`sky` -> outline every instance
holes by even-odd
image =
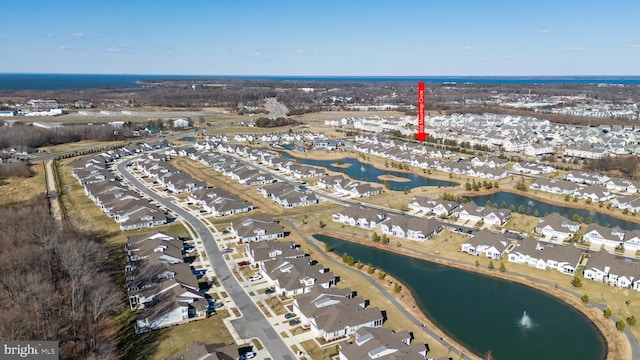
[[[362,76],[534,76],[579,75],[640,75],[640,0],[589,1],[565,0],[511,1],[491,0],[415,0],[403,1],[361,0],[324,1],[286,0],[201,0],[170,1],[166,0],[20,0],[5,8],[0,23],[0,73],[77,73],[100,74]]]

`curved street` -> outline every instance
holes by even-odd
[[[297,358],[290,349],[275,331],[263,314],[235,278],[224,260],[221,253],[209,228],[199,219],[175,204],[169,199],[161,196],[150,189],[127,171],[126,162],[120,162],[116,168],[129,183],[166,208],[187,221],[197,233],[202,241],[207,253],[208,258],[221,284],[236,304],[243,316],[231,322],[240,338],[245,339],[258,338],[273,359],[293,360]]]

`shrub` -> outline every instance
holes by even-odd
[[[634,315],[632,315],[626,319],[628,324],[631,326],[634,326],[636,323],[636,319]]]

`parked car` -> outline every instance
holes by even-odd
[[[239,359],[242,360],[255,358],[257,354],[255,353],[257,352],[249,352],[242,354]]]
[[[284,315],[285,319],[291,319],[297,316],[297,314],[295,313],[290,313],[292,312],[288,313],[287,313]]]
[[[211,302],[213,303],[209,303],[208,307],[212,309],[216,309],[219,308],[224,307],[224,304],[220,302]]]
[[[268,289],[265,289],[264,293],[267,294],[271,294],[275,292],[276,291],[270,288],[266,288]]]
[[[246,261],[241,261],[236,264],[241,267],[243,266],[246,266],[250,264],[250,262]]]
[[[225,248],[221,251],[224,253],[231,253],[235,250],[232,248]]]
[[[289,323],[290,326],[294,326],[300,324],[301,322],[301,320],[299,319],[292,319],[294,320],[290,320]]]
[[[255,281],[260,280],[263,278],[261,274],[256,274],[252,276],[248,279],[251,281]]]

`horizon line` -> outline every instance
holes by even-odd
[[[120,76],[176,76],[195,77],[199,76],[206,77],[223,77],[227,78],[234,77],[240,77],[244,78],[257,77],[285,78],[289,77],[310,78],[408,78],[600,78],[635,77],[640,78],[640,75],[608,74],[586,75],[576,74],[554,75],[304,75],[288,74],[284,75],[262,74],[191,74],[159,73],[155,74],[151,73],[144,74],[140,73],[82,73],[60,72],[0,72],[0,75],[97,75]]]

